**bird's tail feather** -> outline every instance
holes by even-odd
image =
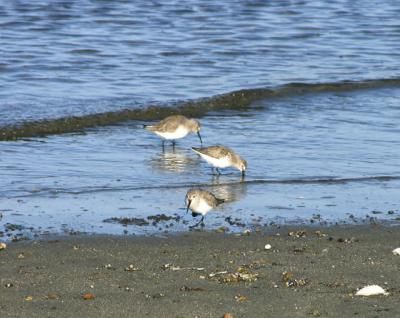
[[[150,131],[154,131],[155,127],[156,126],[150,125],[143,125],[143,128]]]
[[[191,148],[194,152],[199,153],[200,153],[201,148],[194,147]]]

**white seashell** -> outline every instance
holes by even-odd
[[[368,285],[370,286],[366,286],[356,292],[356,295],[359,296],[367,296],[384,295],[388,295],[389,293],[387,292],[381,287],[377,285]]]
[[[269,250],[273,247],[269,244],[266,244],[265,246],[265,250]]]
[[[4,243],[0,243],[0,250],[6,249],[7,245]]]
[[[395,249],[391,252],[395,255],[400,255],[400,247]]]

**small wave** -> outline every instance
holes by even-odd
[[[21,198],[31,197],[40,195],[58,195],[62,194],[71,195],[81,195],[104,192],[113,192],[151,190],[183,189],[190,188],[217,188],[225,186],[231,186],[267,184],[295,185],[308,184],[315,184],[334,185],[351,183],[374,182],[383,182],[396,181],[400,180],[400,176],[389,176],[384,175],[380,176],[353,177],[345,178],[325,177],[317,178],[281,179],[263,179],[243,180],[223,182],[217,184],[211,183],[191,183],[177,184],[173,185],[169,184],[156,186],[131,186],[127,185],[119,187],[96,187],[73,189],[50,188],[36,189],[28,194],[12,196],[8,193],[8,197]]]
[[[12,126],[0,127],[0,141],[13,140],[23,137],[40,137],[53,134],[59,134],[80,131],[87,128],[117,124],[125,121],[134,120],[158,120],[170,115],[179,114],[195,117],[200,117],[211,111],[227,109],[246,110],[255,100],[281,97],[294,96],[303,94],[327,92],[359,90],[394,86],[396,87],[400,86],[400,78],[369,80],[356,82],[352,81],[345,81],[341,82],[309,84],[305,83],[292,83],[275,88],[260,88],[240,90],[216,96],[194,100],[170,103],[165,105],[150,105],[147,107],[139,109],[126,109],[113,112],[108,112],[92,114],[76,117],[70,117],[27,122]]]

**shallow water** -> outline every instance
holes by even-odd
[[[289,97],[255,101],[247,111],[222,111],[211,113],[201,119],[204,145],[221,143],[232,147],[248,161],[249,168],[243,181],[238,171],[228,169],[219,177],[213,176],[210,167],[189,149],[200,141],[193,135],[179,142],[175,148],[167,143],[164,150],[158,137],[142,128],[142,122],[132,121],[119,125],[88,130],[85,134],[70,134],[3,143],[0,167],[5,173],[1,181],[2,206],[5,211],[2,223],[16,223],[47,231],[77,231],[111,233],[152,233],[160,231],[185,231],[194,221],[191,216],[185,215],[184,196],[189,188],[201,185],[229,202],[206,217],[206,227],[211,229],[226,226],[238,229],[273,223],[307,222],[311,219],[321,222],[365,222],[367,216],[382,219],[393,220],[399,218],[398,196],[400,184],[400,146],[398,121],[400,117],[400,88],[391,88],[307,94]],[[177,222],[171,221],[145,226],[110,224],[102,221],[114,217],[127,217],[144,218],[158,214],[182,218]],[[237,217],[237,224],[230,224]]]
[[[298,1],[269,3],[258,1],[220,1],[214,4],[195,1],[134,3],[127,1],[81,1],[33,1],[3,2],[0,7],[0,230],[14,223],[31,229],[34,233],[82,231],[92,233],[158,233],[164,231],[185,231],[195,222],[190,215],[185,215],[184,196],[189,187],[202,186],[228,201],[206,217],[206,230],[228,225],[233,231],[276,223],[370,222],[377,219],[395,222],[399,221],[400,151],[400,73],[400,3],[388,0],[375,3],[341,1]],[[162,149],[160,140],[141,126],[173,113],[180,113],[201,119],[204,146],[219,143],[232,147],[248,161],[249,169],[243,181],[237,171],[227,169],[219,178],[212,175],[210,168],[189,149],[200,144],[195,135],[180,141],[174,149],[169,145]],[[115,217],[142,218],[148,225],[122,225],[103,221]],[[180,219],[153,223],[146,218],[158,214]]]

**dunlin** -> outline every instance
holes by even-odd
[[[200,124],[197,120],[189,119],[184,116],[180,115],[174,115],[165,118],[157,124],[153,125],[144,125],[145,129],[153,132],[164,139],[163,142],[164,144],[164,140],[172,140],[173,144],[176,139],[184,138],[186,136],[190,133],[197,133],[197,134],[202,144],[202,140],[200,134]]]
[[[226,201],[225,200],[217,198],[211,192],[199,189],[192,189],[187,192],[186,196],[187,212],[188,212],[189,208],[192,212],[192,216],[195,217],[199,215],[203,215],[200,221],[191,227],[192,228],[198,225],[203,222],[205,216],[208,212],[222,203]]]
[[[192,150],[199,154],[200,156],[213,166],[212,169],[216,168],[217,173],[220,175],[219,168],[234,167],[241,171],[243,177],[247,166],[247,162],[238,155],[232,150],[227,147],[223,146],[209,146],[211,147],[199,148],[192,147]]]

